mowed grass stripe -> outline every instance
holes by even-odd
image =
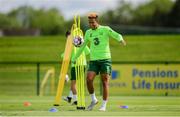
[[[72,116],[70,117],[79,116],[88,116],[86,115],[93,117],[91,116],[95,117],[102,116],[100,117],[105,116],[105,117],[107,116],[111,116],[111,117],[115,116],[119,116],[134,117],[138,116],[138,117],[140,116],[145,117],[149,116],[147,117],[162,117],[160,116],[167,117],[177,117],[175,116],[179,117],[180,112],[175,113],[173,112],[159,111],[161,112],[111,112],[105,111],[107,112],[91,111],[85,111],[83,112],[75,110],[72,110],[68,111],[61,111],[54,113],[53,113],[46,111],[13,111],[7,112],[3,111],[2,114],[4,116]]]
[[[179,97],[163,97],[153,96],[151,101],[151,97],[143,96],[138,97],[128,96],[120,97],[122,96],[110,96],[106,112],[99,112],[98,110],[101,104],[102,99],[99,95],[98,100],[101,102],[92,110],[94,111],[80,111],[76,110],[76,106],[72,106],[72,105],[63,101],[62,102],[61,106],[57,107],[58,111],[59,112],[53,113],[49,112],[49,109],[53,107],[54,97],[55,96],[47,96],[41,97],[35,96],[29,97],[31,96],[3,96],[0,100],[1,111],[3,116],[9,116],[7,115],[16,116],[38,116],[42,115],[49,116],[59,115],[64,116],[87,116],[85,115],[94,116],[176,116],[180,115],[180,108],[179,104],[180,100]],[[32,105],[28,107],[24,107],[23,104],[24,101],[30,101]],[[90,96],[86,96],[86,107],[87,107],[91,100],[90,101]],[[130,107],[128,109],[124,109],[120,108],[120,105],[126,105]],[[8,101],[11,100],[13,101]]]
[[[115,61],[180,61],[180,56],[178,52],[180,51],[180,35],[159,35],[161,36],[153,35],[144,36],[138,35],[140,36],[124,36],[124,38],[127,42],[127,46],[125,47],[120,46],[120,44],[114,40],[110,40],[111,49],[112,53],[112,60]],[[64,51],[65,41],[66,40],[64,36],[49,36],[45,37],[1,37],[0,40],[0,61],[54,61],[60,61],[61,59],[60,55]]]

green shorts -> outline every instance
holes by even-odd
[[[71,70],[71,80],[76,80],[76,76],[75,67],[72,67]],[[84,74],[86,70],[86,66],[83,66],[84,70]]]
[[[100,60],[90,61],[88,71],[92,71],[96,72],[97,76],[100,72],[100,74],[105,73],[109,74],[110,75],[111,75],[112,67],[112,63],[111,59],[102,59],[104,60]]]

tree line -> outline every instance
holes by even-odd
[[[179,28],[180,26],[180,0],[173,1],[171,0],[152,0],[150,1],[145,3],[137,6],[136,7],[134,6],[130,3],[124,1],[118,2],[118,6],[114,9],[111,9],[104,12],[100,15],[100,19],[99,19],[102,24],[111,25],[111,24],[120,25],[127,25],[125,26],[132,25],[144,26],[163,27],[170,27]],[[47,9],[49,10],[43,9],[34,9],[33,7],[27,6],[22,6],[18,8],[14,10],[13,10],[6,14],[0,13],[0,29],[9,29],[7,28],[16,29],[30,28],[33,29],[40,29],[42,35],[51,35],[64,34],[66,30],[70,27],[74,19],[66,21],[68,20],[66,20],[61,12],[55,8]],[[85,16],[83,16],[81,22],[83,30],[85,30],[87,25],[87,20]]]
[[[31,7],[23,6],[24,7],[20,7],[14,10],[13,10],[7,14],[0,14],[0,29],[10,29],[8,28],[15,29],[28,29],[26,28],[35,29],[40,29],[42,35],[53,35],[60,34],[64,33],[64,30],[66,22],[61,12],[54,8],[46,10],[45,9],[41,9],[37,10]]]
[[[135,25],[146,26],[165,27],[180,27],[180,0],[173,1],[171,0],[152,0],[144,4],[139,5],[139,6],[134,8],[132,5],[132,4],[124,2],[124,1],[119,2],[119,6],[114,10],[109,10],[104,13],[101,18],[104,23],[113,24]]]

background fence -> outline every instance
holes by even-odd
[[[44,95],[55,95],[57,85],[58,81],[61,64],[60,62],[50,61],[48,62],[1,62],[0,65],[0,89],[1,95],[40,95],[40,86],[42,82],[43,79],[48,71],[49,70],[53,68],[55,70],[54,75],[55,79],[54,84],[52,84],[50,78],[47,80],[44,91]],[[112,95],[129,95],[126,91],[127,87],[123,89],[120,85],[122,84],[123,85],[122,81],[118,80],[114,80],[115,78],[119,79],[122,77],[116,75],[120,73],[123,74],[121,69],[119,71],[114,67],[113,69],[112,76],[112,80],[110,80],[110,90]],[[122,69],[127,69],[125,65],[135,65],[133,66],[141,65],[162,66],[160,65],[170,66],[170,67],[167,68],[169,69],[173,68],[169,65],[179,65],[180,63],[180,62],[174,61],[155,61],[151,62],[113,62],[113,66],[114,66],[123,67]],[[94,82],[96,91],[96,94],[99,95],[103,92],[100,86],[100,78],[96,78]],[[65,89],[64,87],[63,95],[67,95],[69,91],[70,87],[70,82],[69,82],[65,84]],[[176,90],[180,92],[180,80],[179,76],[180,74],[178,70],[177,72],[178,78],[175,82],[179,83],[179,85]],[[132,93],[132,95],[149,95],[151,94],[140,93],[139,94],[137,90],[136,92]],[[121,88],[121,90],[111,91],[112,86],[116,86],[112,88],[116,88],[115,89]],[[127,70],[127,74],[132,74],[131,70]],[[158,93],[158,95],[165,95],[165,93]],[[123,76],[123,79],[127,79],[126,76]],[[50,89],[53,87],[55,87],[55,90]],[[116,84],[117,85],[115,85],[111,83],[116,82]],[[131,83],[130,78],[129,81],[126,81]],[[144,88],[142,91],[146,91]],[[87,93],[87,88],[86,90],[86,95]],[[117,82],[120,82],[119,85]],[[130,69],[132,69],[131,66]],[[124,84],[126,84],[125,81]]]

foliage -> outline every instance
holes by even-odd
[[[46,35],[53,34],[51,35],[58,34],[63,34],[64,32],[64,20],[63,16],[59,14],[58,10],[54,9],[50,9],[47,11],[45,11],[42,9],[37,11],[33,14],[34,16],[32,17],[32,21],[30,26],[33,28],[39,28],[45,36]]]
[[[159,27],[165,26],[170,27],[180,27],[180,0],[176,0],[175,2],[172,0],[151,0],[148,2],[146,2],[135,7],[129,2],[123,0],[117,3],[118,4],[117,8],[108,10],[103,12],[99,19],[101,23],[101,24],[112,25],[126,25],[124,26],[131,25],[150,26]],[[54,8],[48,9],[36,9],[32,7],[26,6],[22,6],[18,8],[13,10],[7,14],[0,14],[0,28],[2,29],[13,28],[21,28],[40,29],[42,35],[51,35],[64,34],[66,30],[70,30],[73,20],[73,19],[68,20],[68,21],[64,19],[63,15],[61,12]],[[87,17],[85,16],[81,16],[81,24],[83,31],[87,30],[88,26],[87,21]]]
[[[136,9],[135,8],[134,15],[134,24],[141,25],[158,26],[162,26],[164,22],[163,21],[166,17],[167,15],[170,11],[173,5],[173,2],[169,0],[153,0],[149,2],[149,3],[141,5]]]
[[[20,25],[15,18],[11,17],[8,16],[4,14],[0,14],[0,28],[4,29],[11,28],[20,27]]]
[[[176,2],[168,16],[167,21],[167,25],[171,27],[180,27],[180,0],[176,0]]]
[[[45,35],[51,35],[60,34],[64,33],[64,25],[65,21],[63,16],[58,10],[54,8],[46,10],[44,9],[39,9],[37,10],[31,7],[27,7],[23,6],[24,7],[19,7],[19,8],[14,10],[9,13],[8,12],[8,17],[14,18],[17,23],[21,25],[19,26],[22,28],[35,28],[40,29],[42,34]],[[2,25],[0,22],[0,26]],[[4,20],[2,21],[7,21],[5,20]],[[6,27],[8,27],[7,25]],[[11,28],[10,26],[9,28]]]
[[[101,17],[102,20],[103,18],[103,23],[110,24],[130,25],[134,25],[149,26],[166,26],[167,24],[167,20],[170,19],[172,19],[175,23],[176,24],[180,21],[177,19],[176,18],[179,12],[176,11],[179,11],[178,7],[179,3],[178,2],[179,0],[175,3],[171,0],[152,0],[148,2],[147,2],[136,7],[133,7],[130,3],[123,1],[119,2],[117,8],[113,10],[109,10],[103,13]],[[174,10],[171,11],[172,7]],[[169,13],[170,14],[170,18],[169,15]],[[170,13],[171,12],[172,12],[174,13]],[[168,20],[170,21],[172,20]]]
[[[130,24],[131,21],[133,17],[132,18],[133,14],[133,9],[131,4],[123,1],[121,1],[120,0],[119,5],[115,10],[109,10],[102,15],[101,19],[104,23],[113,24]]]

